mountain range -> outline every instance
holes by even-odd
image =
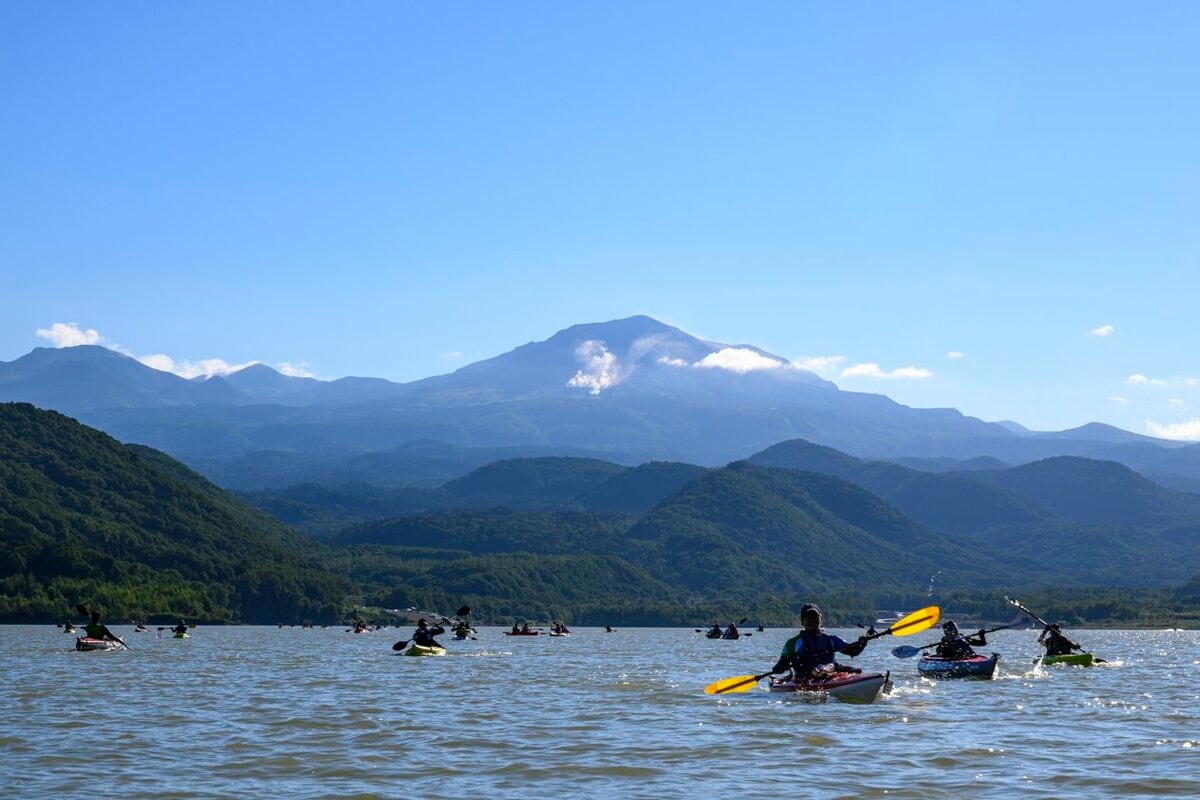
[[[505,456],[588,455],[629,465],[657,459],[718,466],[797,437],[860,457],[888,460],[920,459],[945,465],[985,457],[1016,465],[1055,456],[1073,455],[1117,461],[1179,490],[1200,488],[1200,445],[1185,446],[1095,423],[1059,432],[1033,432],[1013,422],[986,422],[950,409],[915,409],[876,394],[850,392],[757,346],[706,341],[643,315],[609,322],[578,325],[444,375],[403,383],[354,376],[331,381],[285,376],[260,363],[225,376],[187,380],[100,346],[40,349],[0,366],[0,400],[23,401],[69,414],[120,439],[162,449],[233,489],[281,487],[303,480],[334,485],[364,477],[390,485],[431,485],[468,472],[502,450]],[[435,464],[421,448],[440,447],[453,456]]]

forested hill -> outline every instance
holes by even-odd
[[[123,444],[70,418],[25,404],[0,404],[0,620],[60,618],[79,602],[103,608],[111,621],[184,613],[192,618],[269,623],[281,619],[334,619],[338,602],[347,593],[348,581],[323,569],[311,554],[314,544],[306,537],[216,487],[186,467],[157,451]]]

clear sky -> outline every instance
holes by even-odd
[[[71,322],[138,356],[288,363],[322,376],[375,375],[402,381],[439,373],[578,323],[647,313],[709,339],[760,346],[785,357],[843,356],[829,374],[844,388],[884,392],[902,402],[1057,429],[1097,419],[1139,431],[1200,435],[1196,305],[1200,295],[1200,3],[1114,3],[473,3],[250,3],[5,3],[0,15],[0,361],[50,342],[34,332]],[[840,376],[841,369],[878,363],[873,376]],[[880,377],[907,366],[930,377]]]

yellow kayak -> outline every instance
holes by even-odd
[[[427,647],[415,644],[412,644],[403,654],[407,656],[444,656],[448,653],[445,648],[438,646]]]
[[[172,638],[181,639],[185,639],[190,638],[190,634],[186,633],[175,633]]]

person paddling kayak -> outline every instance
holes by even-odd
[[[1046,650],[1046,656],[1058,656],[1069,655],[1075,650],[1082,651],[1082,647],[1064,635],[1058,624],[1052,623],[1046,627],[1039,636],[1038,641]]]
[[[841,637],[827,633],[821,629],[821,610],[814,604],[805,604],[801,610],[802,631],[786,641],[780,657],[771,672],[776,674],[792,670],[795,680],[803,680],[828,672],[858,672],[859,670],[837,664],[836,655],[840,652],[852,658],[860,654],[865,648],[868,641],[865,636],[848,645]]]
[[[86,638],[118,642],[123,641],[114,634],[104,625],[100,621],[100,615],[99,611],[91,611],[91,622],[85,626],[84,630]]]
[[[730,622],[722,637],[724,639],[736,639],[740,638],[740,633],[735,623]]]
[[[968,636],[963,636],[954,621],[948,620],[942,626],[943,636],[936,646],[936,655],[944,659],[955,660],[969,659],[975,656],[974,646],[982,647],[987,645],[985,632],[981,629],[978,633]]]
[[[417,629],[411,638],[413,644],[423,647],[441,647],[441,645],[433,638],[446,632],[440,625],[429,627],[424,617],[418,620]]]
[[[181,619],[177,625],[172,629],[172,633],[177,635],[182,634],[186,634],[188,631],[188,627],[185,621]]]
[[[706,638],[714,639],[721,638],[723,634],[723,631],[719,624],[715,623],[706,634]]]

